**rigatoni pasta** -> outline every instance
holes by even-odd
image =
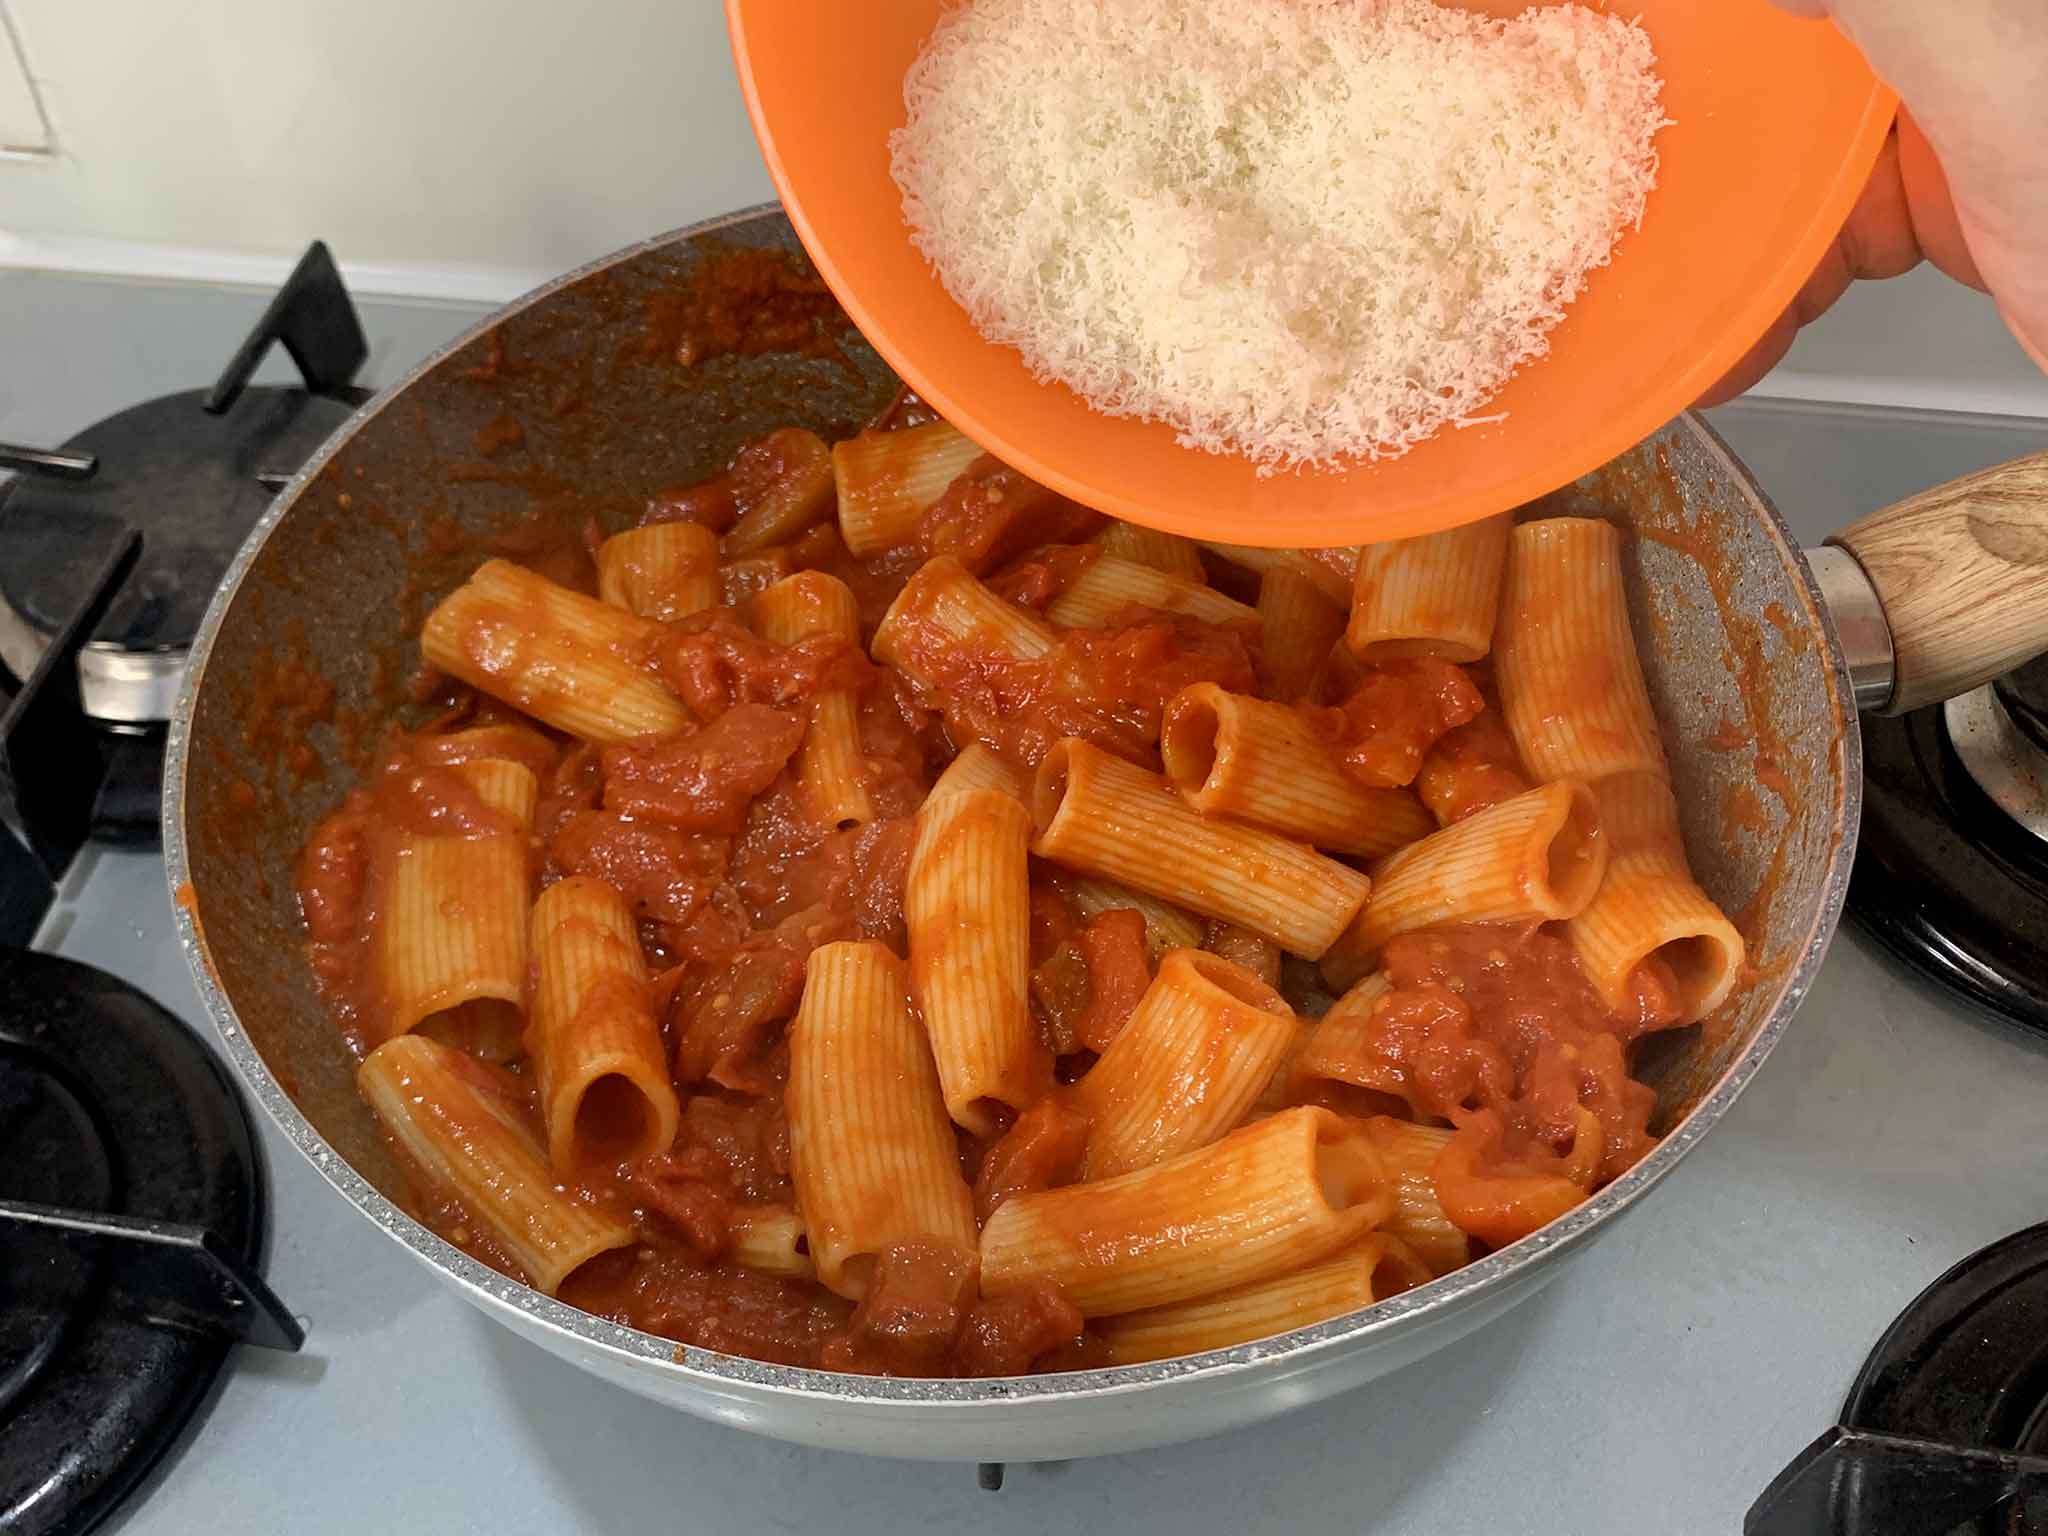
[[[407,831],[392,841],[374,910],[374,959],[379,1007],[358,1022],[372,1045],[417,1029],[436,1015],[485,1005],[516,1012],[522,1003],[527,969],[528,853],[527,838],[539,792],[534,774],[521,764],[499,759],[473,759],[447,770],[464,782],[486,814],[470,828],[472,834]]]
[[[1076,1089],[1076,1100],[1091,1122],[1081,1174],[1086,1180],[1113,1177],[1212,1142],[1238,1125],[1280,1065],[1295,1034],[1295,1016],[1278,992],[1239,965],[1198,951],[1180,949],[1166,956],[1126,1025]]]
[[[1511,518],[1502,515],[1430,535],[1363,546],[1357,559],[1346,643],[1354,654],[1366,662],[1427,655],[1462,662],[1476,661],[1488,654],[1498,614]]]
[[[552,1166],[564,1176],[645,1158],[666,1149],[676,1133],[679,1105],[651,1001],[635,920],[624,898],[603,880],[574,875],[549,887],[534,904],[530,925],[534,976],[529,1044]]]
[[[1193,579],[1172,575],[1152,566],[1106,554],[1089,564],[1046,609],[1046,618],[1057,627],[1104,626],[1135,607],[1181,614],[1213,624],[1239,624],[1255,631],[1259,621],[1257,611]]]
[[[955,479],[983,456],[981,448],[946,422],[887,432],[870,432],[841,442],[832,449],[832,472],[837,486],[839,530],[847,547],[855,556],[871,556],[914,541],[921,517]]]
[[[1262,574],[1255,611],[1261,623],[1261,680],[1267,692],[1278,700],[1291,703],[1305,698],[1311,691],[1346,627],[1344,609],[1329,600],[1315,582],[1293,570],[1277,567]]]
[[[599,1255],[633,1242],[632,1224],[559,1192],[541,1149],[519,1118],[516,1086],[458,1050],[415,1036],[390,1040],[368,1056],[356,1074],[360,1090],[406,1158],[438,1194],[458,1201],[532,1286],[552,1296],[572,1271]]]
[[[924,1019],[948,1112],[956,1123],[983,1135],[993,1130],[1005,1113],[1019,1112],[1044,1095],[1051,1081],[1052,1065],[1029,1010],[1030,900],[1028,858],[1033,823],[1022,801],[998,789],[981,789],[934,797],[920,810],[904,895],[913,994]]]
[[[932,785],[928,800],[935,800],[949,795],[980,790],[996,790],[1022,802],[1029,799],[1031,777],[991,749],[978,742],[972,742],[963,748]]]
[[[1147,566],[1175,577],[1198,583],[1206,580],[1198,545],[1177,535],[1129,523],[1112,521],[1100,536],[1099,542],[1104,553],[1122,560]]]
[[[660,522],[618,533],[604,540],[597,553],[599,599],[643,617],[663,621],[677,620],[715,606],[720,600],[720,545],[718,536],[706,526],[685,522]]]
[[[824,442],[809,431],[786,427],[771,434],[751,451],[766,462],[754,468],[766,483],[756,489],[734,523],[725,532],[723,546],[727,555],[742,556],[792,540],[821,519],[834,501],[835,481],[832,461]]]
[[[1156,966],[1170,950],[1199,948],[1204,941],[1206,922],[1167,902],[1109,880],[1084,876],[1071,879],[1068,889],[1081,915],[1091,918],[1107,910],[1135,910],[1144,921],[1148,958]]]
[[[1118,1177],[1009,1199],[983,1228],[980,1251],[984,1284],[996,1288],[1049,1280],[1085,1315],[1101,1317],[1160,1306],[1256,1282],[1311,1264],[1361,1237],[1386,1217],[1393,1202],[1381,1161],[1362,1128],[1322,1109],[1299,1107],[1254,1123],[1213,1144]]]
[[[1434,833],[1381,861],[1365,908],[1323,958],[1324,977],[1334,987],[1347,987],[1369,971],[1386,942],[1398,934],[1447,925],[1559,920],[1576,916],[1595,896],[1606,868],[1607,850],[1594,797],[1582,783],[1563,781],[1539,787]]]
[[[1620,772],[1668,772],[1662,742],[1634,642],[1623,580],[1620,533],[1611,523],[1589,518],[1555,518],[1520,524],[1512,532],[1493,661],[1503,712],[1526,766],[1541,781],[1572,777],[1589,781]]]
[[[492,559],[432,610],[422,631],[421,648],[425,661],[467,684],[573,736],[608,744],[676,734],[691,724],[691,715],[640,660],[658,632],[654,622],[569,590],[508,562]]]
[[[868,769],[859,729],[857,695],[850,689],[815,692],[808,704],[809,720],[797,760],[798,783],[823,823],[836,827],[860,825],[874,819],[875,812],[868,788]],[[854,595],[841,580],[821,572],[803,572],[775,583],[755,597],[753,609],[756,624],[764,638],[786,647],[819,637],[859,642],[859,611]]]
[[[1116,880],[1197,912],[1241,925],[1308,959],[1320,957],[1359,911],[1372,884],[1364,875],[1301,844],[1257,828],[1209,820],[1187,805],[1166,781],[1077,739],[1061,741],[1041,764],[1033,790],[1038,855],[1064,867]]]
[[[809,1280],[816,1278],[816,1268],[809,1255],[803,1219],[792,1207],[775,1202],[742,1205],[733,1212],[729,1225],[730,1247],[728,1251],[732,1262],[750,1270],[786,1279]]]
[[[1320,549],[1289,549],[1248,546],[1217,542],[1205,542],[1203,547],[1226,561],[1262,575],[1278,570],[1287,571],[1311,583],[1331,601],[1340,604],[1349,604],[1353,571],[1359,551],[1359,546],[1337,546]]]
[[[788,1032],[791,1054],[787,1100],[791,1171],[810,1252],[823,1285],[854,1300],[863,1296],[881,1250],[899,1242],[924,1238],[973,1251],[976,1237],[971,1196],[959,1168],[952,1130],[930,1048],[910,1010],[902,963],[882,943],[834,942],[811,952],[800,1009]]]
[[[1189,804],[1202,813],[1251,823],[1332,851],[1370,858],[1390,853],[1434,831],[1436,822],[1409,790],[1368,788],[1340,769],[1307,719],[1290,706],[1226,691],[1209,682],[1186,688],[1169,704],[1163,718],[1160,747],[1167,776]]]
[[[1299,1270],[1190,1301],[1107,1318],[1099,1327],[1113,1364],[1135,1364],[1233,1346],[1301,1328],[1362,1309],[1434,1278],[1430,1269],[1408,1245],[1391,1233],[1374,1233],[1331,1258]]]
[[[993,594],[952,556],[939,556],[921,566],[885,614],[874,636],[873,649],[877,659],[915,675],[911,653],[903,643],[912,631],[924,633],[949,646],[979,649],[1020,660],[1035,659],[1054,649],[1055,632],[1037,616]]]
[[[1569,920],[1565,929],[1587,977],[1614,1011],[1625,1014],[1636,1011],[1644,966],[1654,963],[1676,993],[1676,1024],[1692,1023],[1717,1009],[1738,983],[1746,960],[1743,936],[1693,879],[1685,855],[1674,793],[1660,774],[1640,771],[1598,780],[1592,788],[1608,849],[1604,876],[1592,901]]]

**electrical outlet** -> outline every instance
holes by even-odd
[[[0,155],[47,154],[52,146],[47,122],[27,71],[17,38],[4,12],[0,10]]]

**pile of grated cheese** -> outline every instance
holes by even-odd
[[[1656,175],[1660,84],[1650,43],[1640,26],[1572,4],[1541,6],[1504,22],[1418,0],[974,0],[948,13],[905,78],[907,124],[891,139],[892,168],[917,245],[985,336],[1016,348],[1038,377],[1065,383],[1101,412],[1168,422],[1187,446],[1247,456],[1265,471],[1400,455],[1449,424],[1470,424],[1521,365],[1546,353],[1548,332],[1641,212]]]

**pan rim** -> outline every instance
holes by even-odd
[[[514,315],[599,272],[674,244],[769,216],[785,217],[771,202],[685,226],[591,261],[488,314],[359,408],[281,491],[243,543],[200,624],[168,729],[163,787],[164,855],[180,946],[219,1043],[244,1085],[282,1135],[355,1210],[489,1313],[516,1312],[580,1352],[596,1351],[618,1366],[654,1370],[715,1390],[741,1389],[814,1404],[899,1409],[914,1406],[997,1413],[1121,1397],[1170,1384],[1224,1382],[1272,1362],[1309,1363],[1397,1333],[1426,1314],[1438,1321],[1477,1306],[1532,1274],[1552,1253],[1579,1248],[1662,1181],[1722,1117],[1752,1080],[1810,989],[1838,926],[1857,840],[1862,794],[1861,746],[1846,660],[1815,580],[1781,515],[1712,427],[1693,411],[1674,423],[1699,441],[1731,483],[1745,487],[1824,644],[1824,673],[1839,745],[1823,896],[1758,1033],[1689,1113],[1635,1167],[1562,1218],[1474,1263],[1367,1309],[1258,1341],[1163,1361],[1056,1374],[987,1379],[887,1378],[778,1365],[677,1343],[582,1311],[490,1269],[403,1211],[335,1151],[294,1103],[250,1040],[207,955],[185,834],[185,782],[193,713],[217,636],[257,555],[311,482],[355,435],[429,373]]]

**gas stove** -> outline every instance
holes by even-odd
[[[1055,1526],[1169,1531],[1727,1532],[1795,1459],[1811,1493],[1819,1456],[1853,1464],[1882,1439],[2004,1434],[2024,1451],[2035,1428],[1931,1420],[1916,1410],[1941,1387],[1895,1370],[1979,1325],[1985,1298],[2036,1266],[2039,1240],[2012,1236],[2048,1216],[2048,1140],[2032,1134],[2048,1095],[2048,1044],[1985,1011],[1999,1000],[1923,976],[1971,945],[1936,881],[1970,879],[1953,853],[1932,845],[1916,865],[1880,863],[1890,836],[1869,821],[1857,910],[1777,1055],[1711,1139],[1587,1261],[1530,1304],[1405,1372],[1278,1422],[1211,1442],[1094,1462],[1012,1468],[1001,1494],[979,1492],[971,1468],[880,1463],[795,1449],[673,1415],[574,1370],[492,1326],[368,1231],[266,1123],[254,1130],[268,1239],[264,1278],[306,1333],[298,1354],[240,1346],[109,1526],[131,1536],[189,1532],[528,1531],[819,1526],[857,1534],[968,1527],[1000,1536]],[[270,295],[0,272],[0,440],[75,453],[80,425],[209,378],[236,336],[257,331]],[[1806,542],[1908,492],[2042,445],[2042,422],[1742,401],[1713,416]],[[33,950],[94,966],[205,1033],[177,943],[158,855],[85,839],[61,871]],[[1902,722],[1914,770],[1985,819],[1988,864],[2032,866],[2033,848],[1987,815],[2026,782],[1971,777],[1971,755],[2034,727],[2035,680],[2021,673],[1996,700],[2005,715]],[[386,382],[478,315],[472,307],[365,302],[366,383]],[[287,466],[289,444],[320,429],[310,413],[239,459],[233,496]],[[347,408],[331,380],[298,380],[302,412]],[[2011,1237],[1903,1319],[1901,1312],[1958,1261]],[[272,408],[259,390],[293,383],[274,357],[236,409]],[[14,547],[0,521],[0,595],[16,612]],[[84,723],[99,744],[135,724],[108,707]],[[1874,803],[1887,793],[1880,726],[1868,721]],[[123,990],[116,995],[162,1039],[181,1033]],[[116,638],[106,614],[88,633]]]

